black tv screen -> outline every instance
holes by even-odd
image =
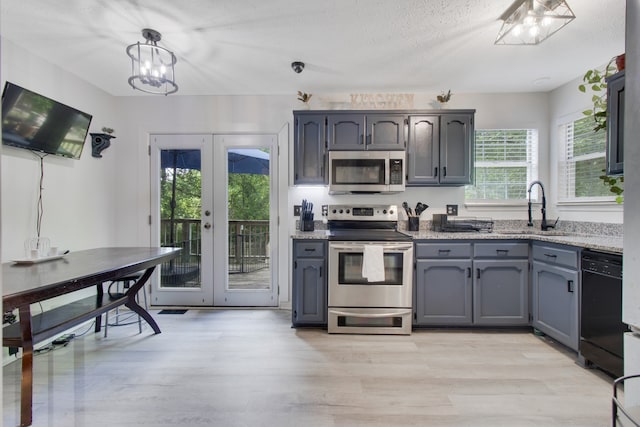
[[[2,96],[2,140],[5,145],[76,159],[80,158],[92,117],[88,114],[21,87],[7,81]]]

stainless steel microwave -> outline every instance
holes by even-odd
[[[397,193],[405,190],[405,151],[329,151],[329,194],[350,193]]]

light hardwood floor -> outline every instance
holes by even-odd
[[[35,356],[34,426],[116,427],[125,426],[437,426],[536,426],[610,426],[611,379],[598,371],[586,370],[575,364],[575,355],[550,341],[522,331],[420,330],[409,336],[331,335],[320,329],[291,329],[289,310],[191,310],[182,315],[165,315],[152,312],[163,332],[154,336],[148,326],[139,335],[137,325],[109,328],[108,339],[92,332],[56,350]],[[3,426],[17,426],[20,376],[19,362],[4,366]]]

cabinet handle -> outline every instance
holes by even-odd
[[[567,283],[567,291],[571,293],[575,292],[574,291],[574,281],[572,280],[568,280]]]
[[[496,251],[498,255],[507,255],[509,251],[510,250],[504,249],[497,249]]]
[[[321,266],[319,269],[319,277],[322,277],[322,270],[323,270]]]
[[[544,255],[547,257],[553,258],[557,258],[557,255],[555,254],[551,254],[545,253]]]
[[[479,280],[480,278],[481,272],[479,268],[477,268],[477,274],[476,276]]]
[[[443,177],[446,177],[447,173],[447,169],[445,165],[443,168]]]
[[[437,177],[438,175],[438,167],[435,167],[434,170],[434,177]]]
[[[471,273],[471,269],[469,266],[467,269],[467,277],[470,278],[471,278],[472,274]]]
[[[440,249],[439,248],[438,253],[443,255],[447,255],[449,254],[451,250],[449,249]]]

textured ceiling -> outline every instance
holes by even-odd
[[[624,51],[624,0],[567,0],[578,18],[538,46],[497,46],[493,44],[501,24],[498,18],[511,4],[512,0],[148,0],[1,0],[0,31],[2,37],[68,70],[113,95],[145,95],[127,85],[131,65],[125,51],[127,45],[143,40],[140,34],[142,28],[154,28],[163,34],[160,45],[174,51],[177,57],[176,79],[180,89],[176,95],[289,94],[301,90],[313,93],[412,93],[416,92],[439,93],[448,89],[460,93],[549,91],[584,73],[586,69],[604,64],[613,56]],[[308,64],[302,74],[295,74],[289,66],[296,59]]]

